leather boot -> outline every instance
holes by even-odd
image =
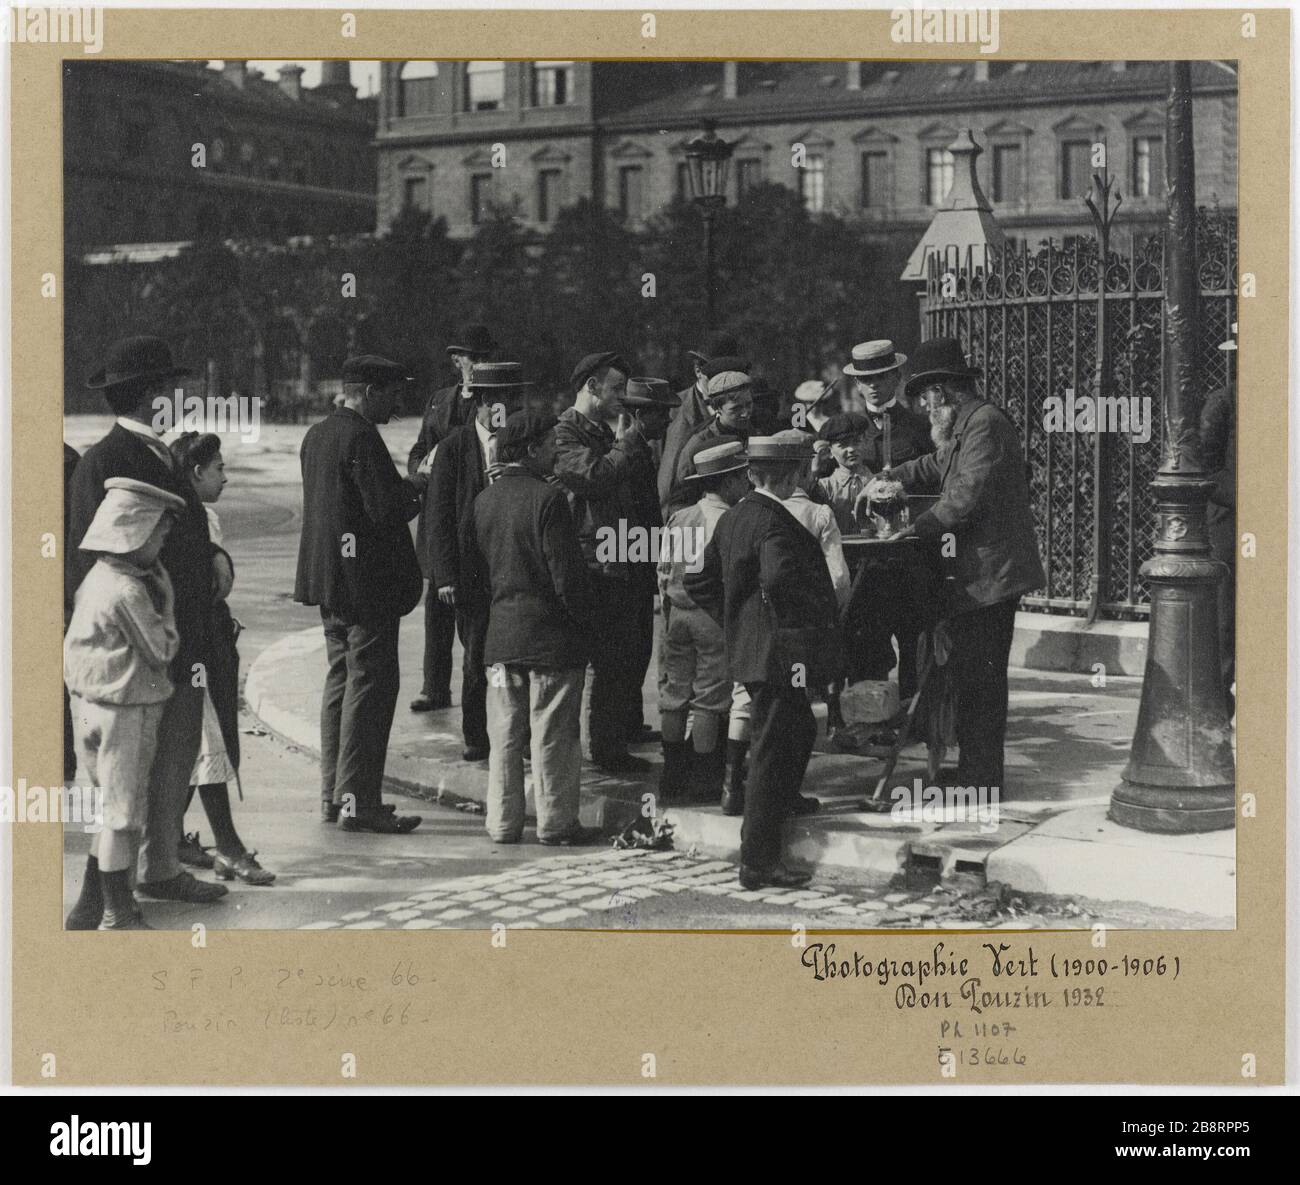
[[[722,787],[721,807],[723,815],[734,816],[743,815],[749,741],[729,739],[726,742],[726,764]]]
[[[658,788],[658,796],[661,803],[680,802],[685,796],[690,769],[690,743],[686,741],[675,742],[662,740],[663,766]]]
[[[690,781],[692,802],[712,804],[719,802],[722,789],[726,759],[726,749],[720,741],[711,752],[693,754]]]

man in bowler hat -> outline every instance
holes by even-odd
[[[185,506],[167,537],[159,557],[172,582],[179,647],[169,669],[175,691],[165,707],[159,729],[160,742],[150,772],[145,825],[139,858],[138,890],[146,896],[199,904],[225,896],[225,886],[198,881],[181,866],[178,857],[190,777],[200,747],[204,697],[203,675],[211,659],[208,629],[212,599],[226,573],[213,562],[219,549],[210,540],[206,512],[190,482],[176,472],[173,457],[155,426],[155,400],[171,400],[178,380],[192,373],[174,362],[167,344],[155,336],[136,336],[114,343],[104,367],[89,378],[87,387],[101,391],[117,418],[109,433],[86,451],[72,472],[69,484],[65,546],[65,596],[71,596],[94,564],[95,557],[78,549],[105,495],[105,481],[122,477],[152,485],[183,499]]]
[[[437,390],[429,399],[421,421],[419,433],[408,455],[408,475],[430,471],[436,446],[453,431],[473,418],[475,405],[470,382],[474,364],[489,360],[498,347],[489,330],[483,325],[472,325],[463,330],[445,350],[459,377],[459,382]],[[409,705],[414,712],[446,709],[451,703],[452,648],[455,635],[455,613],[437,597],[436,588],[431,583],[425,596],[423,678],[420,694]],[[416,549],[425,578],[429,579],[429,541],[424,537],[425,519],[421,517],[417,531]]]
[[[396,362],[374,355],[349,358],[343,366],[343,404],[306,432],[300,452],[303,486],[303,513],[294,600],[319,607],[327,646],[328,670],[321,705],[321,815],[344,830],[398,835],[415,829],[421,817],[396,815],[382,803],[382,783],[390,731],[400,687],[398,645],[400,619],[418,604],[423,584],[407,524],[418,513],[425,476],[401,477],[377,428],[395,414],[410,377]]]
[[[431,586],[442,603],[453,610],[463,650],[462,663],[461,705],[464,761],[486,760],[491,747],[487,728],[484,647],[490,609],[483,589],[468,579],[463,560],[463,525],[476,496],[488,486],[498,473],[497,438],[507,419],[531,384],[524,380],[519,362],[495,362],[476,364],[469,383],[475,399],[475,416],[470,422],[454,430],[440,446],[433,465],[422,519],[423,537],[427,542]]]
[[[1018,430],[1002,410],[979,396],[975,381],[981,372],[968,364],[959,340],[939,337],[923,343],[916,352],[907,393],[926,401],[936,450],[894,468],[893,475],[909,491],[940,494],[937,503],[896,535],[936,541],[950,535],[948,628],[953,642],[949,666],[956,690],[956,727],[959,751],[956,785],[1004,789],[1004,743],[1008,705],[1008,663],[1019,596],[1045,584],[1030,507],[1025,464]],[[872,497],[872,482],[860,497]]]
[[[642,692],[628,655],[639,650],[633,566],[617,549],[617,541],[626,535],[628,504],[653,471],[650,451],[637,421],[623,403],[631,367],[616,351],[587,354],[575,367],[570,383],[576,390],[575,403],[560,416],[557,427],[555,475],[568,492],[583,554],[591,578],[596,615],[592,644],[588,729],[591,761],[606,772],[644,771],[650,764],[628,752],[628,745],[639,738],[629,735],[629,703]]]

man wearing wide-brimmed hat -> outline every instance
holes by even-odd
[[[401,477],[377,428],[395,414],[411,378],[403,366],[374,354],[346,359],[343,369],[344,404],[307,431],[300,450],[303,485],[303,513],[294,600],[319,608],[326,642],[328,666],[321,707],[321,818],[343,830],[398,834],[415,829],[421,818],[395,816],[382,803],[382,787],[389,737],[400,686],[398,643],[400,619],[418,604],[423,584],[407,524],[418,513],[425,476]]]
[[[472,419],[475,407],[470,381],[474,364],[488,360],[499,348],[490,331],[484,325],[470,325],[445,349],[458,374],[459,382],[434,392],[428,400],[417,437],[408,455],[408,474],[413,475],[422,468],[427,472],[432,464],[432,455],[438,444],[452,431]],[[437,597],[436,588],[431,585],[426,593],[424,619],[425,639],[421,693],[410,703],[411,711],[420,712],[448,708],[451,703],[452,648],[455,635],[455,614]],[[417,542],[417,552],[423,557],[427,550]],[[427,580],[429,573],[426,566],[423,572]]]
[[[555,477],[567,488],[584,557],[589,569],[597,615],[591,665],[588,731],[591,761],[606,772],[628,772],[648,770],[650,764],[628,752],[628,746],[641,739],[630,734],[630,702],[642,692],[626,656],[636,651],[639,639],[632,586],[637,577],[628,556],[619,554],[616,540],[626,537],[628,507],[653,473],[652,457],[637,421],[623,403],[631,366],[617,351],[603,351],[583,356],[571,376],[576,402],[561,415],[557,426]]]
[[[226,887],[199,881],[181,867],[178,857],[190,777],[200,746],[204,697],[202,686],[194,686],[194,669],[206,669],[211,658],[208,634],[214,583],[218,576],[206,513],[190,482],[177,473],[172,455],[153,426],[161,401],[171,402],[179,380],[192,373],[174,362],[168,344],[154,336],[136,336],[117,341],[110,350],[105,365],[87,380],[87,387],[100,391],[117,418],[112,430],[85,453],[71,475],[68,509],[69,531],[64,550],[66,589],[76,590],[96,559],[79,548],[105,495],[105,483],[112,478],[126,478],[152,485],[181,498],[186,506],[168,535],[159,559],[172,581],[179,646],[170,668],[175,692],[168,700],[160,727],[161,743],[151,768],[147,812],[139,863],[139,889],[146,896],[204,904],[225,895]]]
[[[925,417],[904,406],[898,397],[902,371],[908,356],[896,350],[891,340],[879,339],[854,345],[850,362],[843,367],[844,374],[852,378],[856,392],[862,402],[861,412],[868,420],[862,447],[862,460],[873,473],[878,473],[888,465],[904,463],[935,449]],[[889,440],[890,454],[888,458],[884,455],[886,432]]]
[[[892,474],[909,492],[939,492],[939,501],[900,533],[949,543],[942,553],[950,559],[948,626],[953,645],[948,667],[956,689],[956,729],[960,752],[955,784],[1005,789],[1003,755],[1008,705],[1008,662],[1019,596],[1046,583],[1031,514],[1021,434],[1003,411],[980,397],[975,382],[981,371],[968,363],[959,340],[939,337],[922,343],[916,353],[907,390],[927,402],[936,451],[896,467]],[[872,497],[874,481],[862,494],[863,500]]]
[[[482,651],[488,625],[488,605],[484,589],[468,581],[463,566],[463,527],[474,499],[488,485],[498,472],[497,435],[533,385],[525,378],[519,362],[488,362],[475,364],[469,383],[476,406],[473,420],[456,429],[439,445],[432,469],[420,529],[431,586],[443,604],[454,609],[457,630],[464,652],[462,658],[461,710],[464,761],[486,761],[490,751],[486,712],[486,678]]]
[[[712,413],[707,400],[708,365],[712,360],[726,357],[737,358],[740,364],[732,368],[748,372],[749,366],[736,338],[728,333],[714,333],[702,350],[688,350],[695,377],[693,385],[677,393],[679,406],[669,426],[659,464],[657,483],[661,506],[667,506],[671,490],[676,477],[678,454],[689,440],[709,419]]]
[[[751,698],[752,750],[742,829],[740,880],[746,890],[768,885],[799,886],[810,877],[787,869],[781,863],[782,827],[792,813],[812,813],[819,803],[798,793],[818,732],[807,689],[837,677],[831,668],[840,649],[836,596],[820,544],[781,502],[794,492],[813,453],[807,435],[792,430],[773,437],[750,437],[747,448],[755,488],[719,519],[699,572],[685,574],[685,593],[723,627],[730,678],[744,684]]]

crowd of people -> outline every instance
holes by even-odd
[[[911,360],[881,339],[855,346],[837,381],[807,380],[785,399],[760,378],[737,339],[720,333],[691,355],[695,381],[677,394],[612,350],[583,356],[560,397],[545,395],[480,325],[446,347],[456,381],[429,396],[402,474],[379,432],[406,401],[412,378],[401,364],[372,354],[347,359],[337,406],[306,432],[301,449],[303,508],[294,600],[319,608],[328,657],[321,700],[320,819],[343,830],[403,835],[422,822],[383,801],[384,762],[399,697],[398,624],[424,599],[423,678],[413,713],[451,710],[454,637],[463,648],[458,699],[465,762],[487,762],[486,833],[497,844],[524,840],[526,759],[530,762],[539,843],[570,846],[599,840],[579,819],[584,701],[588,760],[603,775],[649,774],[645,745],[661,747],[657,802],[713,803],[743,819],[739,877],[743,886],[798,885],[808,878],[782,863],[782,824],[820,805],[800,790],[818,732],[812,699],[826,699],[828,728],[840,727],[839,694],[849,680],[897,675],[904,698],[915,690],[917,641],[940,618],[951,637],[959,785],[1001,786],[1008,661],[1017,599],[1044,581],[1031,521],[1024,458],[1012,422],[978,393],[977,376],[954,339],[924,342]],[[105,826],[96,839],[68,928],[148,928],[130,885],[143,896],[204,903],[226,890],[192,875],[190,866],[256,885],[274,881],[235,831],[228,786],[238,782],[236,622],[226,605],[235,575],[212,507],[224,484],[219,437],[189,432],[168,446],[152,426],[152,403],[186,373],[158,338],[128,338],[92,380],[118,418],[106,437],[68,465],[66,685],[69,752],[105,791]],[[898,491],[933,495],[925,510],[890,525],[888,553],[852,583],[843,540]],[[214,834],[215,853],[182,831],[195,786]],[[658,634],[658,732],[645,720],[641,698]],[[651,536],[690,543],[645,552],[619,542]],[[922,565],[888,558],[911,550],[928,558]],[[922,596],[917,571],[932,575]]]

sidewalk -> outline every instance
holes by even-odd
[[[859,804],[881,768],[875,759],[833,753],[821,736],[803,790],[822,800],[822,813],[789,824],[789,862],[845,879],[860,871],[960,881],[998,881],[1014,890],[1144,905],[1202,915],[1221,927],[1232,927],[1235,914],[1235,835],[1153,836],[1121,828],[1105,819],[1107,803],[1127,757],[1140,695],[1140,679],[1111,677],[1105,689],[1094,689],[1086,676],[1013,669],[1007,748],[1007,780],[996,825],[863,813]],[[462,762],[459,709],[415,715],[406,707],[419,688],[423,625],[417,612],[403,621],[400,650],[402,688],[385,771],[390,789],[435,802],[484,801],[487,764]],[[249,707],[267,728],[315,757],[319,753],[318,711],[325,666],[323,634],[315,628],[289,635],[265,649],[250,667],[244,694]],[[643,779],[610,776],[584,765],[582,818],[614,834],[639,813],[642,796],[657,787],[657,769]],[[741,819],[724,817],[716,806],[671,806],[664,811],[678,849],[696,848],[729,860],[738,856]],[[925,750],[921,745],[904,752],[891,785],[924,784]],[[643,692],[647,720],[657,726],[653,662]],[[658,745],[638,749],[639,755],[658,761]],[[845,715],[853,719],[852,703],[846,696]],[[459,670],[451,683],[458,694]]]

